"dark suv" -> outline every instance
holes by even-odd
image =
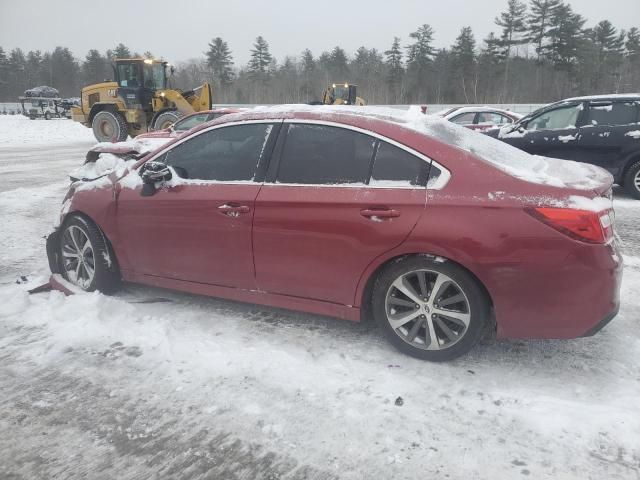
[[[512,125],[488,131],[485,133],[532,154],[591,163],[606,169],[613,175],[616,183],[624,186],[627,192],[634,197],[640,199],[640,122],[640,94],[625,94],[621,95],[593,96],[567,99],[544,107],[528,115]]]

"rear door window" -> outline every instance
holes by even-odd
[[[280,157],[277,179],[277,183],[326,185],[339,184],[365,184],[368,178],[376,140],[365,134],[342,128],[322,125],[306,124],[288,124],[286,137]]]
[[[634,102],[591,102],[588,107],[588,115],[586,124],[596,126],[619,126],[632,124],[638,121],[638,104]]]
[[[372,186],[407,187],[425,185],[429,167],[428,163],[405,150],[384,141],[380,141],[376,154],[369,184]]]

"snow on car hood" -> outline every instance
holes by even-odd
[[[128,151],[136,152],[140,154],[146,154],[160,147],[173,140],[173,137],[146,137],[148,138],[143,138],[120,142],[101,142],[96,144],[91,150],[101,152],[112,153]]]
[[[417,108],[411,108],[407,111],[386,107],[363,107],[284,105],[273,107],[256,107],[256,110],[268,112],[310,112],[332,114],[346,114],[373,117],[394,122],[404,127],[421,133],[468,152],[483,161],[514,177],[532,183],[558,187],[566,187],[582,190],[594,190],[611,184],[613,177],[605,170],[592,165],[571,161],[531,155],[512,146],[483,134],[457,125],[432,115],[425,115]]]
[[[111,142],[102,142],[95,145],[90,151],[97,154],[93,156],[88,156],[88,160],[81,166],[71,171],[69,175],[72,179],[86,181],[94,180],[109,174],[115,171],[120,177],[124,173],[126,168],[135,164],[140,158],[148,153],[157,149],[169,142],[173,138],[145,138],[143,139],[135,139],[130,141],[110,143]]]
[[[123,175],[128,167],[135,165],[137,159],[125,159],[117,155],[106,153],[101,153],[97,160],[92,162],[88,162],[70,172],[69,175],[73,180],[88,181],[93,181],[114,172],[119,176]]]

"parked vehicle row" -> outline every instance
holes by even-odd
[[[622,263],[614,237],[611,203],[611,176],[592,166],[534,157],[509,146],[439,119],[424,116],[421,122],[365,108],[291,107],[248,111],[220,117],[180,134],[127,169],[116,170],[98,180],[73,182],[66,196],[60,226],[46,240],[51,270],[83,290],[114,291],[121,280],[329,315],[356,321],[373,316],[380,324],[391,342],[406,353],[430,360],[448,360],[469,351],[487,330],[510,338],[571,338],[595,333],[617,314]]]

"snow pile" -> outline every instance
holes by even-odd
[[[88,128],[77,122],[65,119],[58,119],[46,120],[40,119],[32,120],[21,115],[15,115],[13,116],[0,116],[0,146],[11,146],[27,144],[32,145],[47,145],[78,142],[96,142],[92,129]]]
[[[95,162],[88,162],[70,172],[69,176],[73,178],[86,181],[87,180],[93,180],[111,173],[116,172],[119,176],[123,175],[127,168],[135,164],[138,160],[132,159],[126,160],[116,155],[107,153],[102,153]]]
[[[142,155],[153,151],[163,146],[174,139],[172,138],[163,138],[151,137],[149,138],[136,138],[131,140],[120,142],[101,142],[96,144],[92,149],[96,149],[99,151],[102,149],[110,149],[115,148],[122,152],[127,150],[137,152]]]
[[[517,178],[533,183],[561,187],[569,187],[582,190],[591,190],[612,183],[612,176],[603,169],[592,165],[566,160],[534,156],[498,140],[431,115],[423,115],[418,108],[410,108],[407,112],[387,107],[357,107],[290,105],[283,105],[274,107],[258,107],[253,111],[281,113],[310,112],[315,113],[355,115],[391,121],[466,151],[506,173]]]

